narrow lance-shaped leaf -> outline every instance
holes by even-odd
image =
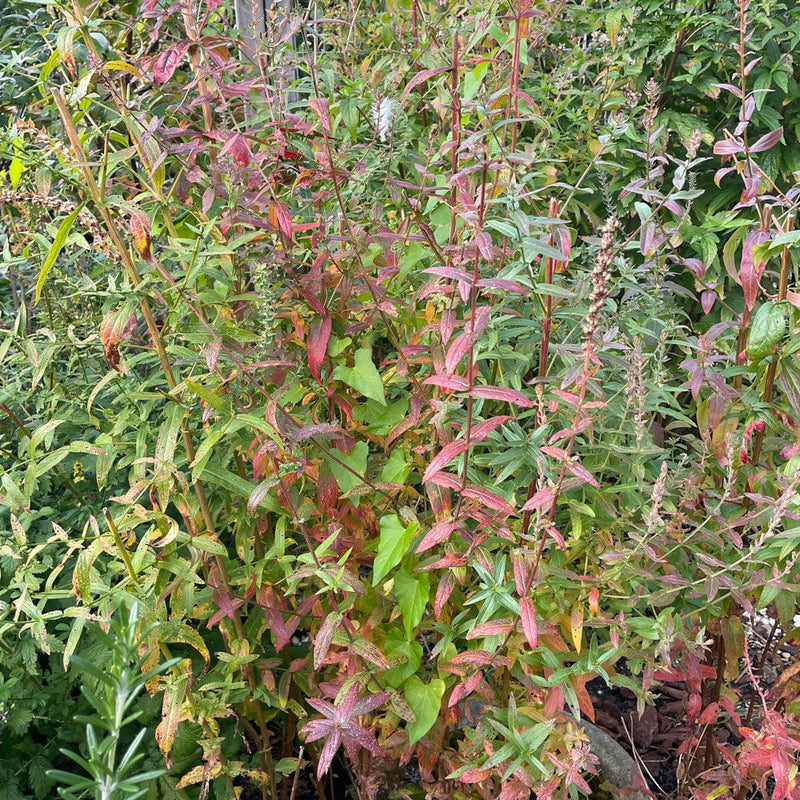
[[[39,303],[44,285],[51,270],[62,250],[65,244],[74,222],[83,208],[83,205],[80,205],[62,221],[51,246],[40,270],[37,280],[34,299],[34,305]]]

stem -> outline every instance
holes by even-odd
[[[784,246],[781,255],[781,264],[778,295],[778,302],[784,301],[787,295],[789,274],[791,263],[791,258],[788,246]],[[765,404],[770,404],[774,395],[774,386],[778,361],[777,355],[774,355],[767,368],[762,399]],[[758,430],[756,434],[753,445],[752,458],[753,463],[757,464],[760,458],[765,434],[765,430]],[[786,231],[791,230],[793,226],[791,217],[786,227]]]

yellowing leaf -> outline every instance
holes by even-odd
[[[582,644],[582,636],[584,617],[584,610],[582,604],[576,604],[573,608],[570,618],[570,623],[569,623],[571,638],[577,652],[580,652]]]

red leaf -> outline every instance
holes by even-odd
[[[341,622],[342,616],[339,612],[332,612],[327,615],[314,639],[313,658],[314,669],[318,671],[322,664],[329,649],[335,631]]]
[[[480,783],[486,780],[491,774],[493,770],[487,769],[473,768],[469,768],[456,779],[459,783],[471,784]]]
[[[425,273],[431,274],[466,283],[470,286],[473,284],[472,276],[464,270],[453,267],[431,267],[422,271]]]
[[[455,579],[453,573],[448,571],[440,581],[437,590],[434,603],[434,610],[437,621],[440,620],[443,609],[455,586]]]
[[[310,107],[317,115],[320,120],[321,125],[324,131],[329,134],[331,130],[329,107],[327,99],[321,98],[311,98],[308,102]]]
[[[533,599],[529,597],[524,597],[520,599],[521,618],[524,634],[529,645],[532,650],[536,650],[538,645],[538,629],[535,605]]]
[[[513,514],[514,510],[513,506],[507,502],[504,498],[497,494],[484,489],[478,486],[468,484],[463,491],[464,496],[479,500],[490,508],[501,512],[505,514]]]
[[[219,153],[223,154],[230,152],[237,164],[241,166],[247,166],[250,162],[252,155],[249,145],[245,137],[238,133],[234,133],[228,140]]]
[[[698,722],[702,725],[712,724],[716,722],[719,712],[719,704],[716,702],[712,702],[704,709],[699,718]]]
[[[788,290],[786,298],[789,303],[797,308],[800,308],[800,293],[794,291]]]
[[[423,70],[417,73],[406,86],[403,93],[403,99],[407,99],[411,92],[414,88],[435,75],[451,70],[450,65],[438,68]]]
[[[540,509],[551,505],[555,496],[553,489],[550,487],[544,487],[544,488],[536,492],[524,505],[521,510],[524,511],[528,511]]]
[[[487,262],[491,262],[494,258],[494,249],[491,237],[487,232],[483,231],[476,235],[475,240],[479,251]]]
[[[153,73],[155,83],[162,84],[166,82],[170,79],[181,60],[191,44],[187,42],[183,42],[176,45],[169,47],[158,56],[154,64]]]
[[[450,374],[454,373],[465,354],[470,350],[474,343],[474,337],[468,333],[461,333],[454,341],[449,348],[445,357],[445,370]]]
[[[481,422],[473,426],[470,435],[470,440],[472,444],[480,442],[484,439],[494,430],[512,418],[508,415],[500,415]]]
[[[456,522],[444,520],[437,523],[427,532],[418,546],[416,552],[421,553],[433,547],[446,540],[457,526]]]
[[[510,388],[493,386],[485,386],[474,386],[471,392],[473,396],[482,398],[502,401],[511,403],[524,408],[528,408],[533,407],[534,403],[522,393],[516,390]]]
[[[467,640],[471,640],[487,636],[498,635],[503,635],[508,633],[513,630],[514,626],[513,621],[506,619],[501,619],[490,621],[477,626],[468,632],[466,636]]]
[[[528,295],[528,289],[523,286],[519,283],[515,281],[507,279],[491,278],[485,278],[479,280],[476,285],[483,288],[492,288],[524,295]],[[556,262],[560,264],[565,262]]]
[[[702,699],[699,693],[694,692],[690,694],[687,704],[686,714],[689,721],[694,722],[699,716],[702,706]]]
[[[317,382],[321,384],[321,367],[325,358],[331,331],[332,321],[330,316],[316,317],[310,326],[307,338],[307,355],[309,370]]]
[[[577,461],[568,461],[566,465],[569,471],[583,482],[588,484],[597,489],[599,489],[599,483],[591,473]]]
[[[482,679],[483,675],[481,671],[475,671],[466,681],[459,684],[454,688],[448,701],[448,708],[451,708],[476,690]]]
[[[787,800],[798,795],[790,790],[789,781],[789,761],[786,753],[781,749],[777,747],[771,750],[770,758],[775,786],[772,795],[772,800]]]
[[[434,385],[452,391],[464,391],[468,390],[468,383],[465,378],[457,375],[453,375],[445,376],[441,375],[439,376],[432,376],[422,381],[426,385]]]
[[[293,235],[293,226],[291,214],[287,206],[282,203],[274,202],[269,205],[269,217],[270,221],[285,238],[291,239]]]
[[[743,245],[739,277],[743,288],[745,304],[748,310],[753,310],[757,297],[761,279],[765,265],[763,260],[754,265],[753,256],[753,250],[755,246],[769,240],[770,232],[762,229],[749,232]]]
[[[471,445],[469,441],[463,439],[459,439],[444,446],[428,466],[423,476],[423,483],[428,482],[434,474],[438,472],[455,458],[459,455],[468,450]]]
[[[706,290],[701,293],[701,305],[705,314],[709,314],[716,300],[717,294],[713,291]]]
[[[777,129],[766,134],[757,140],[749,149],[751,153],[762,152],[770,149],[779,142],[783,135],[783,128],[782,126]]]

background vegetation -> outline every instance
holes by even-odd
[[[149,798],[295,797],[300,776],[320,798],[345,796],[330,776],[338,769],[358,797],[541,798],[586,794],[594,760],[573,718],[593,716],[585,684],[594,677],[634,691],[642,710],[662,681],[684,681],[687,736],[681,747],[680,797],[799,797],[797,665],[767,694],[746,645],[742,613],[768,607],[791,638],[797,599],[800,382],[796,248],[799,10],[791,2],[434,2],[430,0],[313,4],[270,28],[258,53],[236,42],[228,2],[31,2],[6,5],[0,18],[1,259],[0,272],[0,798],[46,798],[59,786],[104,797],[144,790]],[[102,781],[120,766],[114,740],[138,755],[138,780],[111,787]],[[133,719],[124,717],[128,676],[144,672]],[[64,776],[80,770],[61,749],[76,754],[96,782]],[[754,687],[749,711],[736,682],[743,673]],[[713,737],[721,725],[737,733],[726,746]]]

